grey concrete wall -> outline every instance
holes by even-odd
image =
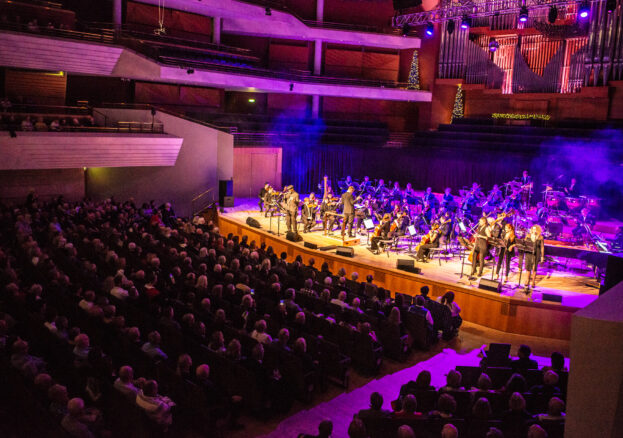
[[[134,198],[139,204],[153,199],[158,203],[171,201],[177,214],[183,216],[191,215],[191,202],[194,197],[212,187],[214,196],[218,200],[218,179],[230,179],[233,175],[233,136],[193,122],[158,111],[154,118],[164,124],[164,132],[184,138],[175,166],[164,167],[88,168],[86,192],[95,199],[100,199],[114,196],[118,199]],[[98,107],[97,111],[106,115],[111,121],[151,121],[151,113],[147,110],[103,109]]]

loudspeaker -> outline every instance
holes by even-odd
[[[310,242],[304,242],[304,247],[312,249],[318,249],[318,245]]]
[[[612,255],[608,255],[605,278],[602,286],[599,292],[600,296],[603,292],[604,293],[622,281],[623,281],[623,257],[616,256]]]
[[[338,247],[336,250],[336,254],[339,255],[347,257],[354,257],[354,248],[350,247]]]
[[[233,180],[232,179],[228,180],[219,180],[219,204],[223,207],[233,207]],[[231,197],[231,205],[225,205],[226,201],[225,200],[226,197]]]
[[[234,197],[232,196],[225,196],[222,201],[223,202],[220,202],[221,207],[234,207]]]
[[[335,245],[328,245],[330,246],[325,246],[317,248],[321,251],[329,251],[337,248],[337,246]]]
[[[549,293],[543,293],[542,296],[542,301],[546,301],[562,303],[562,295]]]
[[[254,228],[261,228],[261,226],[259,222],[255,219],[251,217],[248,217],[246,220],[246,224]]]
[[[398,268],[398,269],[401,270],[411,273],[417,274],[421,274],[422,273],[421,268],[414,266],[403,266]]]
[[[303,238],[297,233],[293,233],[295,232],[288,231],[286,234],[286,239],[293,242],[298,242],[303,240]]]
[[[398,269],[402,269],[410,267],[414,267],[415,263],[416,262],[412,259],[397,259],[396,264],[396,268]]]
[[[488,290],[488,291],[500,293],[501,289],[501,285],[500,282],[486,279],[482,277],[479,283],[479,288],[484,290]]]

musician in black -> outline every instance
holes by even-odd
[[[591,229],[596,223],[595,217],[591,214],[589,208],[583,208],[577,218],[577,225],[572,231],[573,236],[578,239],[590,233]]]
[[[391,226],[391,215],[385,214],[382,219],[380,224],[376,227],[374,235],[371,239],[371,251],[378,251],[378,242],[383,240],[387,240],[390,236]]]
[[[371,217],[373,213],[371,207],[371,195],[368,195],[362,206],[355,211],[356,225],[356,231],[360,231],[363,224],[364,220]],[[364,231],[360,233],[365,234]]]
[[[538,225],[533,225],[530,230],[529,234],[526,238],[527,244],[533,248],[532,250],[525,253],[525,269],[528,274],[528,279],[526,283],[526,287],[530,287],[530,283],[532,283],[532,287],[535,287],[538,265],[544,262],[544,254],[545,250],[544,245],[544,239],[542,235],[542,228]]]
[[[504,198],[504,196],[502,192],[497,184],[495,184],[492,189],[487,199],[487,205],[491,206],[492,207],[498,207],[503,202]]]
[[[475,236],[475,245],[472,254],[472,264],[471,277],[474,277],[478,266],[478,277],[482,277],[485,263],[485,258],[487,255],[489,247],[487,240],[490,235],[490,228],[487,222],[487,218],[482,216],[479,220]]]
[[[442,197],[441,206],[442,207],[446,209],[451,210],[455,209],[456,207],[454,203],[454,197],[451,192],[452,189],[448,187],[448,188],[445,189],[444,194]]]
[[[454,219],[453,214],[449,211],[445,211],[443,215],[439,218],[439,223],[440,243],[444,243],[449,241],[451,236],[452,231],[454,227]]]
[[[346,230],[347,229],[349,237],[354,237],[352,230],[353,226],[355,211],[355,198],[353,197],[354,187],[352,185],[348,187],[347,191],[343,193],[341,198],[343,209],[343,214],[344,216],[342,226],[342,231],[341,233],[344,238]]]
[[[547,208],[545,207],[544,206],[543,202],[538,202],[536,208],[536,215],[537,223],[542,226],[544,227],[547,222],[549,213],[548,212]]]
[[[521,183],[521,190],[520,195],[521,203],[524,207],[525,211],[529,205],[530,196],[532,189],[532,179],[529,175],[527,170],[524,170],[520,181]]]
[[[260,212],[263,212],[263,208],[266,196],[269,192],[270,185],[267,181],[264,186],[261,189],[258,196],[259,196],[259,200],[258,204]]]
[[[427,188],[423,196],[423,200],[424,202],[428,202],[431,206],[435,207],[437,203],[437,200],[433,192],[431,187],[427,187]]]
[[[311,203],[310,198],[304,198],[304,203],[301,209],[301,217],[303,224],[303,232],[306,233],[310,232],[312,227],[315,225],[315,205]]]
[[[568,186],[564,188],[564,191],[568,197],[576,197],[579,195],[576,178],[571,178],[570,182]]]
[[[286,225],[289,231],[294,233],[298,233],[297,224],[297,217],[300,200],[299,195],[294,189],[292,185],[285,187],[284,191],[286,192],[285,202],[286,206]]]
[[[325,235],[331,234],[335,223],[337,219],[336,213],[337,213],[338,202],[337,202],[336,198],[328,197],[324,197],[321,207],[321,214],[323,222],[323,231]]]
[[[510,264],[515,252],[516,237],[515,235],[514,226],[510,223],[506,223],[502,237],[505,245],[499,249],[496,272],[496,282],[499,278],[501,269],[504,259],[505,261],[504,283],[508,282],[508,278],[510,271]]]
[[[432,226],[430,231],[425,238],[427,243],[420,244],[417,251],[416,260],[422,262],[427,262],[431,248],[439,248],[440,239],[439,224],[435,223]]]

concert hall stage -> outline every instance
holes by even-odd
[[[318,248],[343,245],[338,230],[333,237],[323,236],[319,223],[311,233],[301,234],[304,240],[296,243],[286,240],[284,220],[280,224],[280,236],[277,235],[277,218],[272,218],[272,229],[269,219],[259,213],[255,204],[250,200],[228,210],[219,216],[219,228],[224,235],[231,233],[245,235],[259,243],[264,242],[278,253],[285,251],[290,261],[300,254],[305,262],[311,257],[315,258],[317,268],[326,261],[334,274],[342,266],[348,274],[357,271],[362,282],[368,274],[373,274],[375,283],[394,292],[415,295],[424,284],[431,288],[431,295],[437,297],[449,290],[454,291],[464,319],[483,326],[511,333],[569,340],[571,316],[576,310],[589,304],[598,297],[598,284],[593,278],[593,272],[578,260],[569,260],[566,268],[549,262],[539,268],[536,287],[529,297],[522,288],[516,288],[518,277],[517,266],[513,264],[509,283],[504,286],[501,293],[489,292],[478,287],[478,281],[471,282],[467,279],[472,266],[465,260],[461,279],[462,264],[460,258],[441,257],[441,264],[436,258],[428,263],[414,262],[422,271],[421,276],[396,269],[396,259],[412,259],[408,252],[391,250],[376,256],[367,248],[367,236],[357,236],[361,243],[354,246],[354,258],[337,255],[335,249],[326,251],[304,247],[304,241],[316,244]],[[543,300],[544,293],[562,297],[562,303]],[[245,221],[249,217],[256,219],[261,225],[260,229],[250,227]],[[484,272],[483,278],[491,279],[491,269],[489,264]]]

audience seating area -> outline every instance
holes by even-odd
[[[1,369],[10,390],[6,394],[26,393],[43,418],[28,425],[34,436],[59,425],[76,436],[78,430],[88,429],[100,435],[151,436],[237,427],[239,414],[266,416],[289,411],[295,398],[307,404],[332,381],[347,389],[351,367],[374,376],[385,358],[404,361],[411,347],[425,348],[437,341],[436,330],[440,329],[446,339],[456,335],[447,306],[428,300],[426,305],[435,319],[435,331],[427,326],[423,313],[414,313],[401,295],[392,300],[388,291],[374,285],[372,277],[363,283],[322,267],[306,266],[239,236],[221,236],[216,227],[197,216],[192,223],[176,218],[169,204],[159,207],[114,201],[67,203],[61,198],[45,203],[30,194],[25,205],[0,205],[0,303]],[[7,424],[6,429],[23,427],[14,421]]]
[[[447,374],[447,384],[437,389],[431,386],[431,375],[429,371],[422,371],[415,380],[407,382],[402,386],[397,399],[391,402],[392,411],[383,409],[383,397],[376,392],[371,395],[369,409],[363,409],[356,414],[349,430],[349,435],[374,438],[391,437],[467,437],[471,438],[492,437],[537,437],[562,438],[564,434],[565,404],[568,373],[564,367],[564,357],[559,353],[552,353],[552,365],[537,369],[537,363],[530,358],[530,348],[522,345],[519,349],[519,358],[512,361],[507,357],[485,357],[479,367],[458,367]],[[350,431],[366,430],[362,433],[350,433]]]

